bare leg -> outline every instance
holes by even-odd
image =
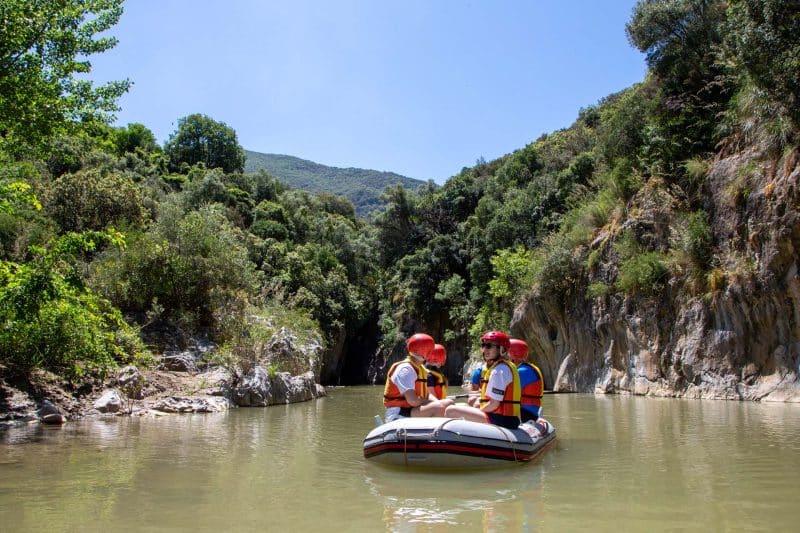
[[[444,399],[430,402],[422,406],[414,407],[411,412],[411,417],[440,417],[444,416],[445,410],[454,403],[452,399]]]
[[[445,414],[446,417],[455,418],[463,418],[466,420],[483,423],[489,423],[486,414],[479,409],[461,404],[451,406],[446,409]]]

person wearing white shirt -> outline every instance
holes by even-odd
[[[426,358],[432,353],[435,343],[432,337],[423,333],[417,333],[408,339],[407,344],[408,354],[407,358],[392,365],[388,373],[384,393],[385,418],[387,422],[404,417],[430,417],[443,416],[446,408],[453,404],[453,399],[437,399],[433,394],[429,392],[427,387],[428,373],[423,364]]]
[[[481,381],[481,390],[479,408],[462,404],[455,404],[447,408],[445,412],[445,417],[460,418],[477,422],[494,424],[511,429],[517,428],[520,423],[520,406],[521,392],[519,376],[514,365],[507,358],[507,351],[510,344],[510,338],[505,333],[497,331],[489,331],[481,337],[481,349],[485,364]]]

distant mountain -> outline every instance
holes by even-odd
[[[424,181],[407,177],[391,172],[385,172],[356,168],[340,168],[327,166],[292,156],[285,155],[260,153],[246,150],[245,172],[254,172],[263,168],[289,186],[311,192],[328,192],[348,198],[353,204],[358,214],[364,216],[383,207],[380,196],[386,186],[400,184],[409,189],[414,190],[423,185]]]

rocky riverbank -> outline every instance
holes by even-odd
[[[37,372],[28,377],[0,377],[0,427],[24,423],[38,422],[58,424],[85,417],[102,416],[158,416],[168,413],[195,413],[224,411],[231,408],[265,406],[311,400],[325,395],[324,387],[316,383],[311,372],[296,377],[284,372],[271,374],[258,365],[245,380],[233,386],[229,372],[219,368],[196,373],[167,370],[139,370],[134,367],[126,367],[112,377],[101,382],[88,381],[78,386],[62,380],[48,372]]]
[[[164,352],[155,368],[142,370],[130,365],[112,372],[105,379],[89,378],[76,382],[66,380],[52,373],[39,370],[22,375],[0,365],[0,427],[35,422],[58,424],[85,417],[114,416],[159,416],[170,413],[193,413],[216,412],[239,407],[258,407],[312,400],[326,394],[313,369],[298,375],[276,371],[274,363],[284,357],[305,357],[312,362],[319,358],[320,345],[298,346],[290,333],[280,330],[273,338],[270,361],[257,361],[245,372],[238,375],[225,367],[202,364],[216,347],[207,344],[193,345],[190,349]]]

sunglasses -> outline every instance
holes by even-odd
[[[499,344],[491,343],[484,343],[486,342],[482,343],[481,342],[480,346],[482,349],[487,348],[485,349],[494,348],[500,348],[500,346]]]

